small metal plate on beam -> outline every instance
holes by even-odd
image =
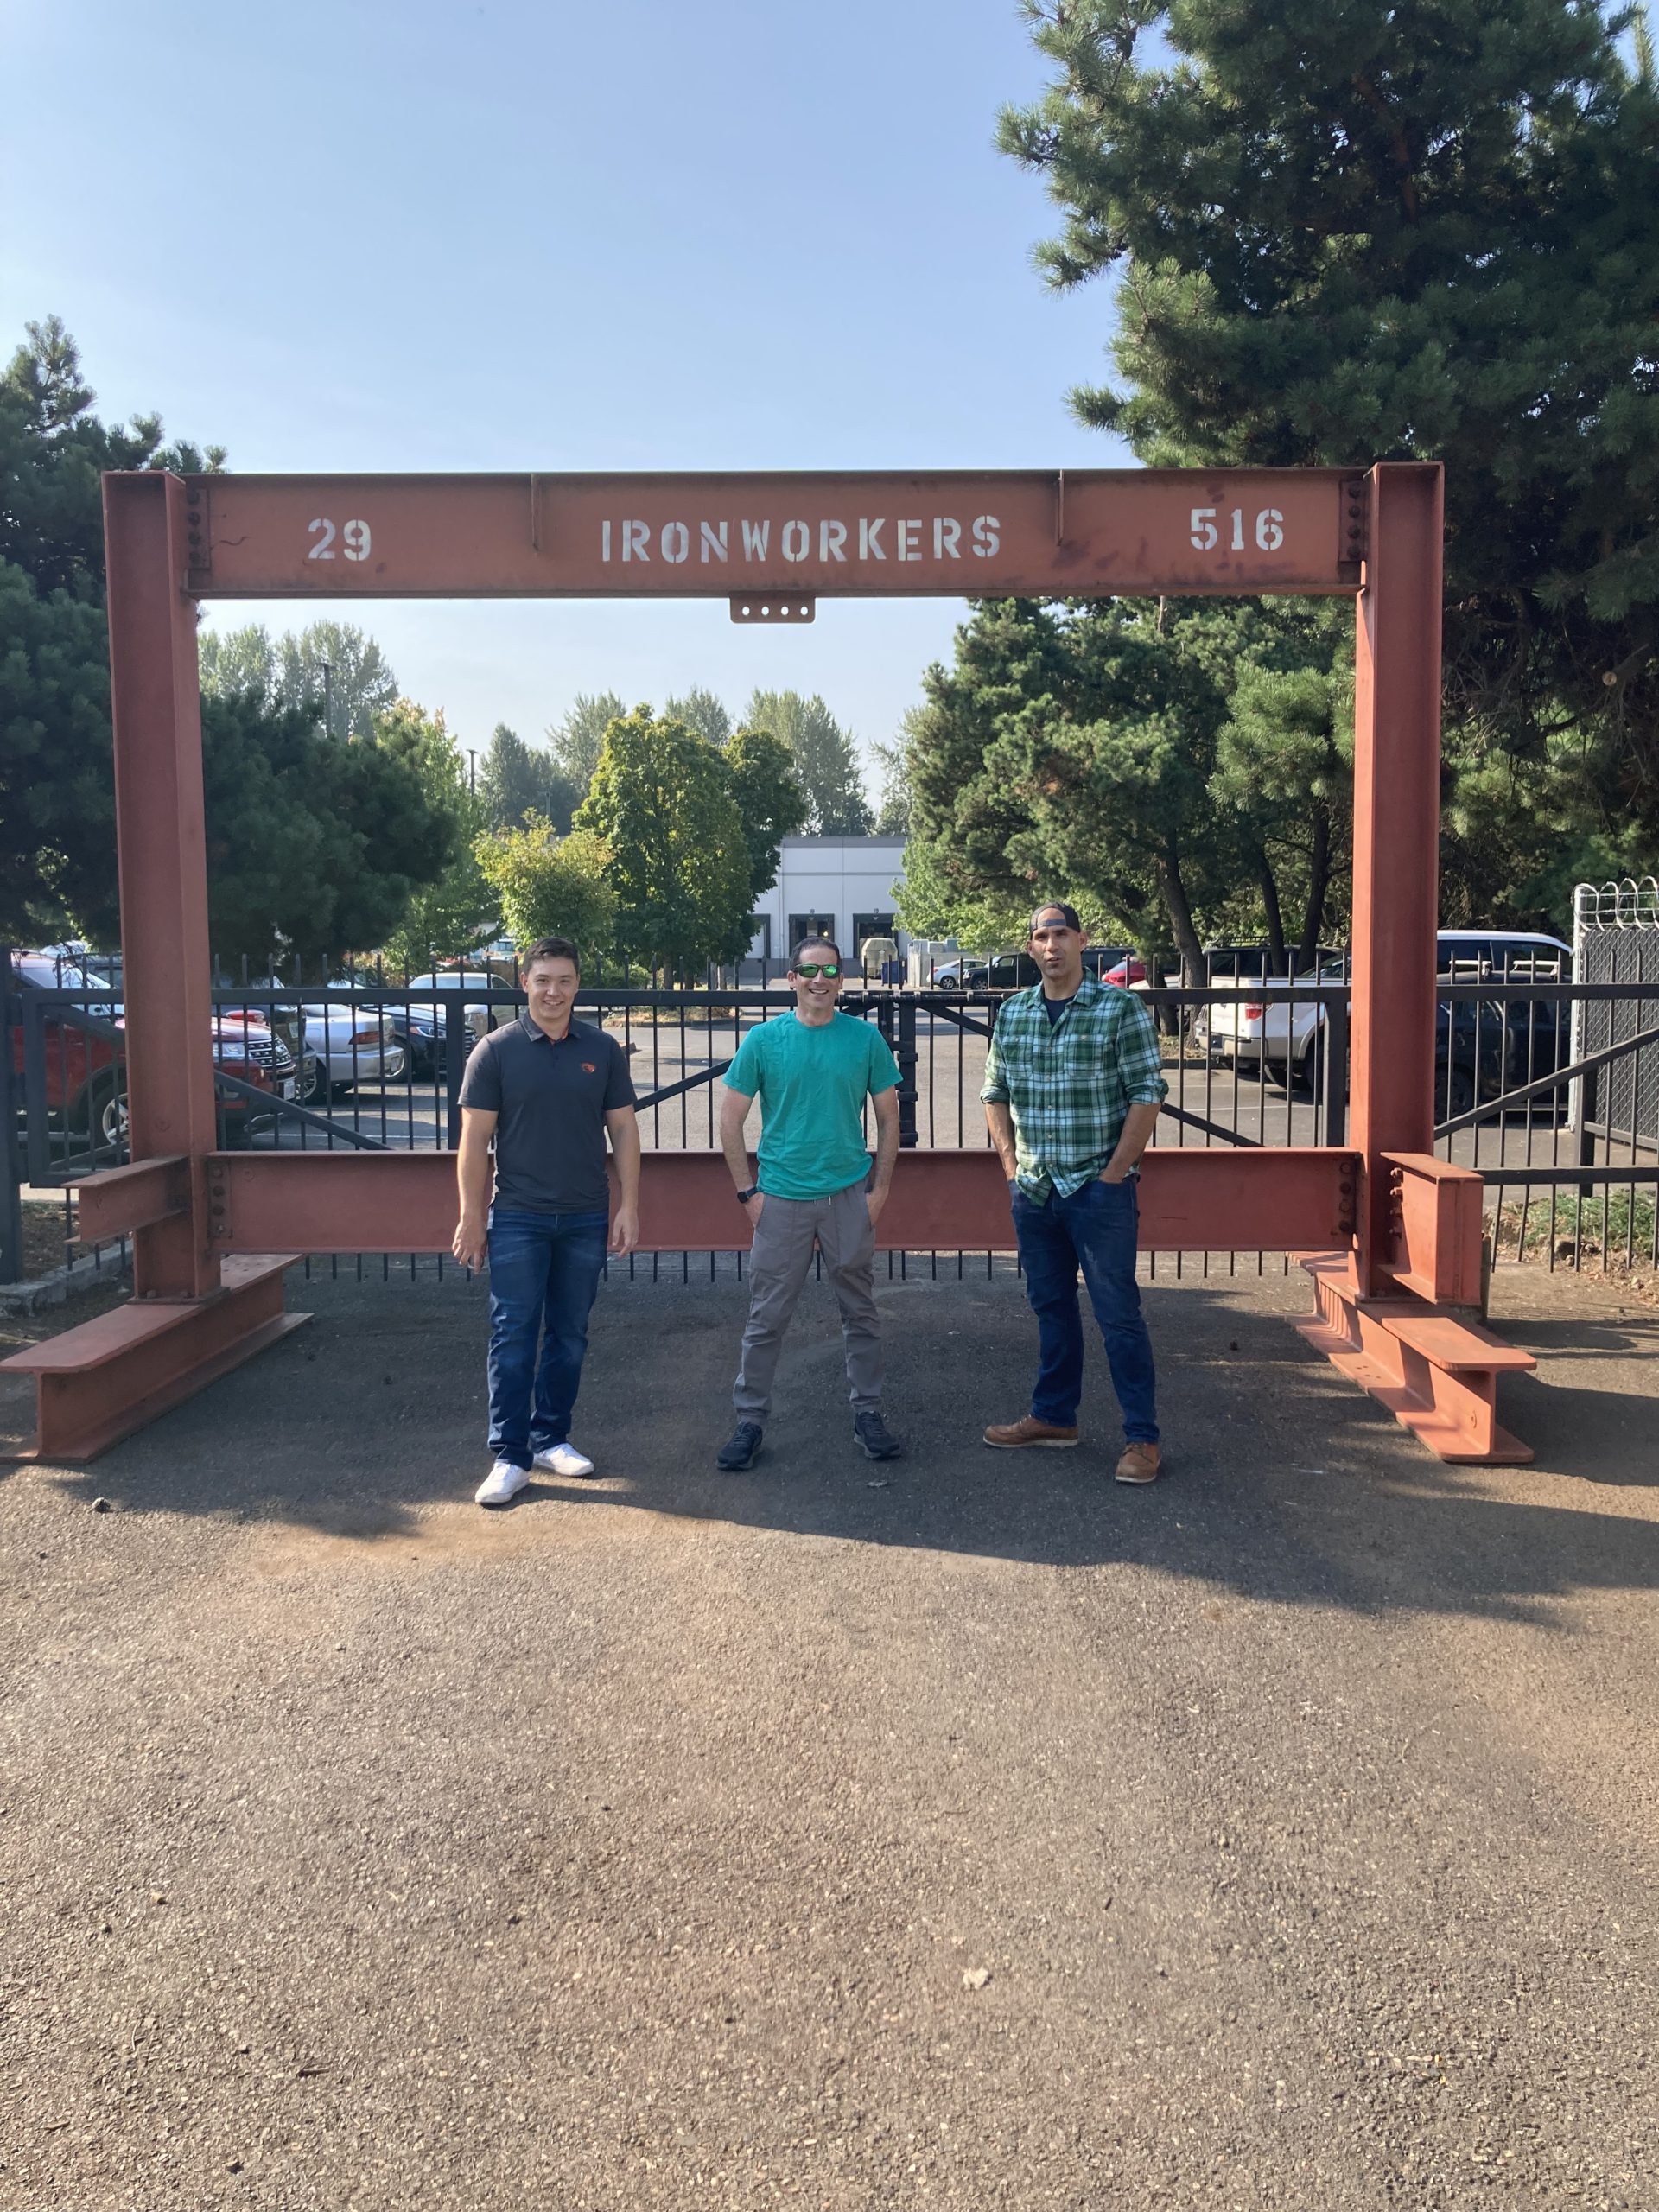
[[[810,594],[759,591],[732,594],[729,604],[731,618],[734,622],[810,623],[816,619],[816,597]]]

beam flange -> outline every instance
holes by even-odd
[[[136,1299],[0,1362],[3,1370],[34,1374],[36,1388],[36,1435],[33,1447],[0,1456],[56,1462],[89,1460],[303,1324],[311,1317],[283,1311],[283,1274],[298,1255],[291,1253],[238,1256],[225,1262],[219,1290],[200,1300]]]

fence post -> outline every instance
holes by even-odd
[[[13,1072],[13,1023],[17,1017],[17,1034],[21,1036],[21,1008],[14,1006],[10,945],[0,941],[0,1283],[21,1281],[24,1272],[22,1230],[21,1191],[22,1167],[21,1147],[16,1125],[17,1103]]]
[[[459,1147],[461,1123],[460,1096],[470,1039],[467,1024],[463,990],[459,988],[445,995],[444,1020],[448,1144],[452,1150]]]
[[[1348,1000],[1345,990],[1339,997],[1325,1001],[1324,1088],[1324,1141],[1327,1147],[1344,1145],[1346,1137],[1350,1027]]]
[[[897,999],[897,1034],[896,1056],[899,1070],[899,1104],[900,1149],[915,1148],[918,1142],[917,1116],[917,1071],[918,1058],[917,1041],[917,1002],[914,995],[907,990],[893,994]]]
[[[1575,1140],[1576,1164],[1586,1166],[1596,1165],[1598,1149],[1597,1135],[1592,1124],[1597,1108],[1597,1087],[1599,1071],[1592,1071],[1587,1074],[1575,1079],[1579,1109]],[[1596,1186],[1592,1182],[1580,1182],[1576,1188],[1581,1199],[1593,1198]]]

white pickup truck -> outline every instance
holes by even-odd
[[[1213,1064],[1256,1068],[1287,1083],[1311,1077],[1325,1021],[1325,1008],[1315,1001],[1257,1002],[1248,999],[1200,1007],[1192,1027],[1192,1039]],[[1571,949],[1564,941],[1540,933],[1459,929],[1440,931],[1437,937],[1437,973],[1444,982],[1538,981],[1560,982],[1570,976]],[[1327,958],[1313,977],[1291,978],[1238,976],[1216,986],[1245,992],[1264,982],[1281,986],[1289,982],[1341,983],[1346,976],[1344,961]],[[1528,1002],[1511,1002],[1507,1014],[1510,1027],[1529,1025]],[[1540,1036],[1531,1054],[1537,1073],[1547,1073],[1554,1062],[1539,1058]],[[1453,1064],[1466,1054],[1452,1052]]]

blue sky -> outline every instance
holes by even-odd
[[[746,1],[284,0],[260,7],[148,0],[0,0],[9,105],[0,254],[0,338],[10,349],[29,318],[64,315],[107,418],[158,408],[171,432],[229,446],[232,467],[254,470],[1122,466],[1128,454],[1069,418],[1065,389],[1103,374],[1110,306],[1103,287],[1056,299],[1031,270],[1029,250],[1053,223],[1039,184],[993,150],[996,110],[1043,81],[1013,0],[853,0],[820,10]],[[365,613],[405,687],[476,746],[501,719],[534,738],[582,690],[617,690],[632,703],[702,682],[738,706],[753,683],[819,690],[863,741],[889,736],[962,613],[953,602],[821,602],[816,627],[788,634],[735,628],[722,604],[538,603],[379,603]],[[298,626],[310,608],[224,604],[212,619]]]

